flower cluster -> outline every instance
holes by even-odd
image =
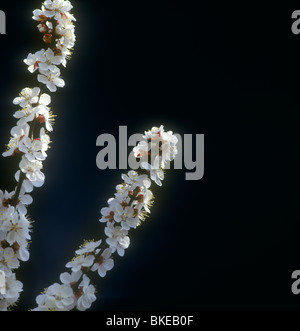
[[[61,76],[61,72],[58,66],[62,64],[66,68],[67,59],[71,56],[72,52],[71,51],[75,44],[76,39],[75,32],[75,28],[73,22],[76,21],[74,17],[70,12],[73,7],[69,1],[59,0],[47,0],[42,7],[42,10],[36,10],[32,13],[34,14],[33,19],[39,22],[38,29],[43,35],[43,41],[50,47],[47,49],[42,49],[34,54],[30,53],[24,61],[28,66],[29,72],[33,73],[37,70],[39,70],[38,79],[39,82],[46,85],[51,92],[56,92],[58,87],[64,87],[65,83]]]
[[[15,190],[9,193],[0,191],[0,270],[4,271],[6,279],[6,295],[0,295],[0,310],[6,310],[17,301],[23,286],[21,282],[16,280],[15,270],[19,267],[21,261],[29,260],[28,242],[30,235],[31,224],[27,215],[27,207],[34,201],[28,193],[32,192],[34,187],[40,187],[44,184],[45,176],[42,171],[43,163],[47,157],[50,141],[50,136],[46,133],[53,130],[54,116],[49,106],[51,102],[51,96],[43,92],[44,83],[51,92],[55,92],[58,87],[63,87],[66,83],[61,79],[58,65],[62,64],[65,67],[75,43],[74,23],[75,19],[69,12],[72,8],[70,1],[58,0],[46,0],[41,10],[34,10],[33,19],[39,21],[38,30],[43,33],[43,40],[48,45],[48,49],[42,49],[34,54],[30,54],[24,61],[28,66],[29,72],[34,73],[38,68],[39,74],[37,78],[40,83],[40,87],[24,88],[19,95],[12,102],[19,108],[13,116],[18,120],[17,125],[11,129],[11,138],[3,155],[5,157],[20,157],[19,169],[14,176],[17,182]]]
[[[159,127],[160,128],[155,127],[151,130],[145,133],[144,138],[133,150],[134,156],[140,159],[142,168],[148,170],[151,178],[157,185],[161,186],[163,184],[161,182],[164,178],[164,174],[163,170],[166,167],[167,163],[174,160],[177,153],[178,153],[176,145],[179,141],[172,131],[165,132],[163,126]]]
[[[29,258],[28,245],[28,241],[30,238],[30,221],[25,217],[26,211],[25,205],[32,203],[32,198],[23,191],[19,204],[19,208],[15,208],[9,205],[9,203],[14,193],[2,192],[0,189],[0,269],[4,272],[6,280],[6,293],[2,295],[0,293],[0,310],[7,310],[8,306],[12,305],[18,300],[23,287],[22,283],[16,280],[16,276],[14,270],[18,268],[20,264],[20,261],[27,261]]]
[[[28,242],[31,239],[30,234],[31,225],[27,215],[27,206],[33,202],[32,198],[28,193],[32,192],[34,187],[41,187],[44,183],[45,177],[41,170],[43,167],[42,161],[46,160],[50,139],[43,126],[40,128],[38,137],[35,137],[32,128],[39,123],[45,123],[48,130],[52,131],[50,109],[47,107],[50,103],[51,99],[49,95],[45,94],[40,95],[40,88],[31,89],[27,88],[22,90],[19,97],[15,98],[13,102],[15,105],[19,105],[23,108],[17,111],[14,115],[18,120],[17,125],[11,131],[12,137],[7,147],[7,151],[2,154],[6,157],[13,157],[17,155],[20,157],[19,170],[15,173],[15,178],[18,183],[17,188],[13,191],[9,193],[0,191],[0,270],[4,271],[7,281],[7,286],[11,287],[10,291],[6,291],[6,295],[0,296],[0,309],[5,310],[19,299],[19,293],[22,289],[22,283],[16,280],[14,272],[20,265],[19,261],[26,261],[29,259]]]
[[[33,310],[37,311],[66,311],[76,309],[82,311],[90,308],[92,304],[96,299],[95,293],[96,289],[91,283],[89,275],[92,272],[98,272],[100,277],[105,277],[107,273],[114,267],[114,262],[113,255],[117,253],[120,256],[124,256],[125,250],[129,247],[130,243],[129,231],[139,226],[149,213],[154,197],[152,191],[150,191],[151,179],[159,185],[161,185],[162,176],[158,179],[157,175],[153,176],[154,168],[156,175],[158,170],[162,171],[162,167],[165,163],[174,159],[177,153],[176,144],[177,140],[171,131],[165,133],[162,125],[159,129],[155,128],[145,133],[145,137],[149,143],[147,147],[147,154],[154,160],[159,160],[160,167],[156,168],[150,163],[151,170],[146,172],[146,174],[139,174],[135,171],[130,171],[126,174],[122,174],[123,183],[116,186],[116,191],[113,197],[108,200],[108,206],[101,209],[101,217],[99,221],[105,224],[104,235],[106,239],[97,241],[87,241],[77,250],[74,258],[65,265],[70,269],[70,273],[66,272],[60,275],[61,284],[56,283],[48,288],[42,294],[37,297],[37,301],[38,307]],[[143,142],[140,142],[135,149],[136,157],[141,157]],[[168,144],[168,151],[164,150],[165,146],[156,147],[160,142]]]

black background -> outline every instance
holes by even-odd
[[[83,240],[102,237],[103,225],[99,224],[100,210],[114,193],[114,188],[120,181],[121,170],[100,171],[96,166],[96,138],[103,133],[111,133],[117,138],[119,125],[127,125],[129,135],[163,124],[165,128],[181,134],[205,134],[205,175],[201,181],[185,181],[185,170],[169,170],[162,188],[152,187],[156,198],[150,218],[144,225],[131,233],[131,244],[124,258],[116,258],[115,268],[103,279],[96,278],[98,300],[91,310],[299,310],[300,298],[291,293],[291,273],[300,267],[298,189],[299,122],[300,90],[300,35],[293,35],[291,14],[298,6],[241,4],[237,6],[196,5],[196,1],[88,1],[73,1],[77,40],[73,58],[62,72],[67,86],[52,95],[52,109],[57,117],[48,159],[44,163],[45,185],[33,193],[34,203],[28,209],[35,226],[30,247],[31,258],[17,273],[24,286],[24,291],[17,309],[23,310],[35,307],[35,297],[48,286],[59,280],[59,274],[66,271],[64,267]],[[32,10],[40,7],[40,1],[2,1],[1,6],[7,17],[7,35],[1,35],[0,141],[4,152],[11,127],[17,122],[12,116],[17,109],[11,102],[23,88],[36,86],[36,75],[31,75],[22,60],[43,47],[35,21],[31,20]],[[18,167],[18,160],[0,158],[1,189],[14,190],[13,176]]]

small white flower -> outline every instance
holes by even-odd
[[[57,13],[64,13],[70,11],[73,7],[70,2],[71,1],[59,0],[46,0],[44,3],[44,5],[48,11],[48,17],[52,17]]]
[[[142,162],[141,165],[142,168],[147,170],[150,171],[150,176],[152,181],[153,180],[158,186],[162,186],[162,182],[160,182],[164,179],[164,175],[163,170],[158,167],[158,163],[159,162],[155,161],[154,166],[146,162]],[[159,158],[155,159],[158,160]]]
[[[128,196],[130,190],[131,190],[129,185],[125,185],[121,184],[116,186],[116,193],[114,194],[118,201],[121,202],[125,200]]]
[[[0,270],[3,270],[6,276],[6,277],[10,277],[12,274],[12,270],[15,269],[19,268],[19,266],[20,264],[16,254],[13,249],[14,248],[8,247],[4,249],[0,246]]]
[[[20,110],[16,112],[13,116],[20,120],[17,122],[17,126],[23,126],[27,124],[27,122],[32,122],[35,116],[35,108],[31,107],[33,106],[28,105],[27,107]]]
[[[46,128],[49,132],[53,131],[53,126],[52,126],[54,122],[53,117],[54,116],[50,114],[50,111],[48,107],[44,105],[39,105],[39,106],[35,108],[37,119],[40,123],[45,123]]]
[[[60,279],[63,284],[68,285],[71,287],[78,282],[81,276],[82,276],[82,272],[80,271],[76,272],[72,272],[72,274],[66,273],[68,272],[63,273],[60,275]]]
[[[106,207],[101,209],[102,218],[99,221],[102,223],[110,222],[114,222],[114,218],[115,212],[113,206],[109,206],[111,207]]]
[[[85,311],[85,310],[90,308],[92,304],[96,299],[95,292],[95,287],[92,285],[90,285],[90,279],[85,275],[84,274],[83,279],[79,286],[82,292],[82,294],[78,300],[77,303],[77,309],[81,311]]]
[[[56,56],[54,53],[52,49],[48,48],[46,52],[44,52],[43,57],[44,55],[44,60],[39,62],[39,69],[43,71],[46,71],[55,72],[56,68],[55,65],[59,65],[62,63],[63,57],[61,56]]]
[[[149,155],[150,147],[148,143],[149,142],[144,141],[140,141],[137,146],[133,148],[134,156],[143,160],[148,160]]]
[[[8,145],[7,146],[7,151],[2,154],[4,157],[13,156],[17,152],[19,152],[19,146],[20,142],[23,138],[23,137],[28,135],[29,133],[30,128],[28,124],[26,124],[22,126],[18,126],[14,127],[11,131],[11,134],[12,136]]]
[[[30,73],[34,73],[39,67],[40,63],[48,61],[47,60],[47,59],[45,55],[44,56],[45,50],[43,49],[34,54],[30,53],[26,59],[24,59],[24,63],[28,65],[29,66],[28,69]]]
[[[160,167],[164,168],[167,162],[173,160],[178,152],[176,145],[178,141],[177,137],[173,133],[172,131],[165,132],[163,126],[158,127],[153,127],[150,131],[146,131],[143,137],[146,141],[141,141],[134,149],[134,156],[140,158],[142,162],[148,162],[149,157],[151,156],[151,164],[153,159],[160,158]]]
[[[145,135],[142,137],[145,139],[149,139],[156,138],[154,137],[160,138],[164,132],[164,126],[162,125],[159,127],[154,127],[150,130],[149,131],[145,131]]]
[[[114,211],[114,220],[119,223],[123,220],[124,209],[123,208],[119,202],[115,199],[110,199],[109,202]],[[110,203],[110,201],[113,201],[113,203]]]
[[[16,105],[20,105],[20,107],[25,108],[29,105],[36,104],[38,101],[38,96],[40,92],[40,88],[36,87],[32,89],[30,88],[26,88],[21,91],[20,96],[14,99],[13,102]]]
[[[141,187],[143,186],[147,188],[148,188],[151,186],[151,182],[149,179],[147,175],[141,175],[141,176],[135,171],[130,171],[129,170],[128,175],[122,174],[122,178],[127,184],[131,185],[131,190],[133,190],[137,187]]]
[[[42,152],[43,145],[40,139],[34,139],[33,141],[28,137],[24,137],[21,142],[19,148],[20,151],[23,152],[28,161],[33,162],[35,162],[35,160],[42,161],[46,159],[47,155],[43,150]]]
[[[140,222],[139,218],[136,214],[136,213],[132,207],[126,207],[124,211],[123,218],[121,225],[125,230],[130,230],[130,228],[134,228],[134,229],[138,226]]]
[[[139,223],[139,219],[135,216],[135,212],[133,208],[128,206],[127,205],[124,209],[121,205],[116,199],[112,199],[108,201],[112,201],[114,202],[109,204],[112,206],[109,208],[113,208],[114,215],[114,221],[118,223],[122,222],[121,223],[122,227],[126,230],[129,230],[131,227],[136,228],[136,227]],[[101,222],[104,222],[104,219],[102,218]],[[107,210],[103,210],[103,212],[107,212]],[[111,213],[109,213],[110,217]]]
[[[19,213],[15,212],[11,220],[6,220],[2,225],[2,230],[6,231],[7,233],[6,241],[12,246],[15,242],[19,243],[23,243],[25,239],[30,239],[29,230],[30,224],[29,222],[24,215],[19,215]]]
[[[43,310],[64,311],[71,310],[75,305],[75,298],[72,290],[70,286],[66,285],[62,285],[55,283],[47,289],[46,293],[38,296],[36,300],[40,308],[34,310]]]
[[[46,17],[45,12],[46,11],[37,9],[33,11],[33,16],[32,18],[37,21],[45,21],[43,20],[47,19],[47,15]],[[41,8],[44,9],[44,8],[45,7]]]
[[[32,182],[33,186],[37,187],[41,187],[44,183],[45,177],[43,173],[41,171],[42,167],[43,167],[41,162],[39,161],[30,162],[26,157],[22,156],[22,159],[19,166],[20,166],[21,171],[26,174],[26,177]]]
[[[57,87],[61,87],[61,88],[65,86],[65,84],[64,80],[60,78],[60,70],[57,66],[50,71],[46,71],[40,70],[41,75],[40,73],[38,76],[38,81],[46,85],[48,89],[52,92],[56,92],[57,91]]]
[[[120,226],[116,226],[116,227],[111,223],[107,223],[107,225],[105,229],[105,233],[108,238],[106,240],[107,244],[109,245],[112,250],[113,254],[117,249],[117,251],[120,256],[124,256],[125,250],[129,247],[130,241],[129,237],[127,236],[128,232],[128,231],[124,229]]]
[[[55,297],[51,296],[50,296],[47,294],[42,294],[38,296],[37,295],[36,301],[38,305],[38,307],[32,310],[35,311],[56,311],[57,309],[56,301]]]
[[[8,303],[13,303],[17,301],[20,295],[20,291],[21,293],[23,290],[23,284],[19,281],[16,280],[16,276],[17,275],[13,274],[12,275],[6,278],[6,292],[5,296],[4,296]]]
[[[81,255],[85,254],[92,253],[101,245],[102,240],[100,240],[96,242],[92,241],[86,242],[80,249],[75,252],[77,255]]]
[[[111,270],[114,266],[114,262],[112,258],[111,260],[112,251],[111,248],[108,248],[103,251],[103,253],[95,260],[95,264],[92,266],[91,270],[94,271],[98,271],[99,276],[101,277],[105,277],[107,272],[107,271]]]
[[[151,207],[153,199],[153,193],[149,190],[146,189],[145,191],[141,193],[138,197],[141,196],[141,198],[137,201],[142,200],[136,204],[135,207],[136,208],[139,210],[141,210],[141,208],[145,208],[143,209],[148,213],[150,213],[150,208],[148,207]],[[140,214],[139,215],[140,217]]]
[[[74,272],[77,272],[81,270],[82,267],[89,267],[93,264],[95,257],[91,255],[86,256],[82,255],[75,257],[72,261],[67,263],[66,266],[68,268],[72,268],[70,269]]]

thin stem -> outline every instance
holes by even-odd
[[[26,178],[25,172],[24,174],[21,170],[19,181],[17,186],[16,191],[13,197],[12,201],[11,206],[16,207],[18,205],[19,201],[19,197],[21,189],[23,183]]]

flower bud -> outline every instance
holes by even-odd
[[[45,43],[50,44],[52,41],[52,34],[45,34],[43,38],[43,40]]]
[[[38,28],[41,33],[46,33],[48,30],[47,26],[44,24],[40,24],[39,23]]]

